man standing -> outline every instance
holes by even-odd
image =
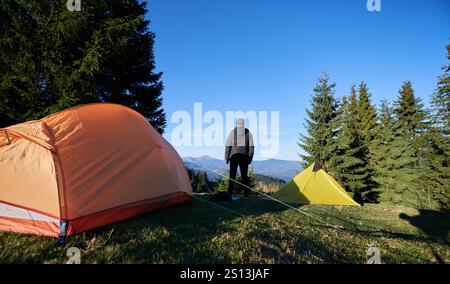
[[[230,178],[228,186],[228,192],[231,199],[233,191],[237,172],[237,168],[239,167],[243,184],[249,187],[248,176],[248,166],[252,161],[254,153],[254,144],[252,135],[248,129],[244,127],[244,119],[240,118],[237,121],[236,126],[229,134],[226,142],[225,153],[225,162],[230,164],[230,171],[229,176]],[[248,196],[250,189],[244,187],[244,196]]]

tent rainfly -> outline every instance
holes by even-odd
[[[147,211],[176,204],[190,199],[192,191],[188,175],[181,159],[175,150],[139,113],[120,105],[103,103],[98,103],[79,106],[36,120],[0,129],[0,230],[57,237],[63,237],[86,231],[140,214]]]
[[[316,162],[297,175],[294,179],[278,190],[273,196],[275,198],[281,201],[286,202],[305,204],[341,205],[351,205],[360,206],[349,195],[336,180],[335,180],[325,171],[321,168],[320,164]]]

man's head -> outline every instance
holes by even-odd
[[[239,128],[244,127],[244,119],[242,118],[238,118],[236,122],[236,126]]]

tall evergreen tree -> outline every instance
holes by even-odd
[[[403,199],[407,202],[416,207],[430,207],[430,192],[427,187],[427,183],[423,175],[427,173],[428,165],[424,149],[427,147],[427,133],[429,124],[427,120],[428,114],[420,100],[415,96],[411,81],[405,81],[399,92],[399,96],[396,102],[395,112],[398,125],[398,133],[394,134],[400,136],[408,144],[403,146],[408,148],[398,149],[404,152],[400,158],[406,161],[414,161],[408,166],[408,170],[413,174],[411,181],[410,187],[404,191],[404,195]]]
[[[446,210],[450,210],[450,140],[449,136],[443,136],[440,128],[432,125],[427,133],[427,141],[428,143],[423,150],[426,163],[426,168],[422,175],[423,185],[429,195],[429,207]]]
[[[373,105],[371,99],[371,95],[367,86],[366,82],[361,82],[358,89],[358,104],[357,111],[359,127],[361,131],[362,138],[365,146],[370,152],[372,147],[372,143],[377,133],[378,128],[376,108]]]
[[[334,96],[335,83],[331,83],[327,74],[323,74],[319,79],[314,89],[314,94],[311,102],[312,106],[311,109],[307,110],[308,117],[305,121],[305,127],[308,135],[301,135],[298,144],[306,153],[305,155],[301,155],[305,166],[310,164],[315,161],[320,162],[325,170],[329,171],[331,168],[330,162],[335,153],[336,147],[335,138],[337,133],[338,103]]]
[[[428,143],[425,149],[428,168],[426,173],[428,182],[427,184],[431,199],[436,203],[439,209],[450,210],[450,63],[442,67],[444,74],[438,78],[438,86],[432,97],[431,105],[432,107],[432,124],[429,128],[428,135]],[[450,59],[450,44],[447,47],[447,58]]]
[[[0,5],[0,94],[0,112],[3,116],[0,124],[5,124],[39,118],[48,114],[79,104],[94,102],[109,102],[121,104],[132,108],[141,113],[160,133],[164,129],[166,122],[161,95],[162,90],[161,73],[155,73],[153,50],[154,36],[149,30],[149,21],[145,19],[147,1],[130,0],[116,1],[81,1],[81,11],[68,12],[65,0],[53,1],[22,1],[4,0]]]
[[[419,143],[423,142],[417,140],[426,129],[426,124],[427,114],[422,103],[420,99],[415,96],[411,81],[407,81],[403,83],[403,84],[399,92],[399,96],[396,102],[396,107],[395,112],[397,116],[398,120],[400,124],[400,129],[405,139],[415,139]],[[420,144],[415,143],[416,147]],[[415,150],[418,151],[417,147]]]
[[[444,74],[438,78],[438,84],[437,89],[434,93],[432,97],[433,118],[433,122],[439,132],[444,136],[449,137],[450,135],[450,64],[447,64],[442,67]],[[450,59],[450,44],[447,47],[447,59]]]
[[[378,183],[381,192],[380,197],[381,201],[387,201],[393,203],[402,203],[418,207],[420,203],[417,194],[419,189],[417,184],[418,174],[416,167],[416,157],[412,145],[412,140],[404,138],[401,128],[401,123],[396,119],[393,108],[384,100],[381,105],[379,117],[380,124],[380,128],[373,142],[374,151],[375,179]]]
[[[363,137],[364,129],[359,128],[359,102],[356,96],[356,87],[352,86],[350,96],[348,102],[345,96],[340,108],[340,125],[338,133],[336,154],[333,160],[333,171],[340,182],[348,191],[353,192],[355,201],[377,202],[377,192],[375,192],[375,184],[373,178],[373,172],[369,165],[369,153],[368,149],[365,145],[364,136]]]
[[[379,130],[373,141],[374,154],[375,178],[379,184],[382,191],[382,196],[386,194],[386,192],[394,188],[392,177],[393,161],[394,158],[392,152],[394,151],[393,146],[395,138],[395,126],[396,126],[393,109],[385,99],[381,103],[378,120],[380,124]]]

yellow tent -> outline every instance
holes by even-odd
[[[273,197],[281,201],[305,204],[316,204],[339,205],[352,205],[359,206],[340,185],[327,173],[321,168],[320,164],[316,162],[300,173],[291,181],[275,193],[274,193]]]

